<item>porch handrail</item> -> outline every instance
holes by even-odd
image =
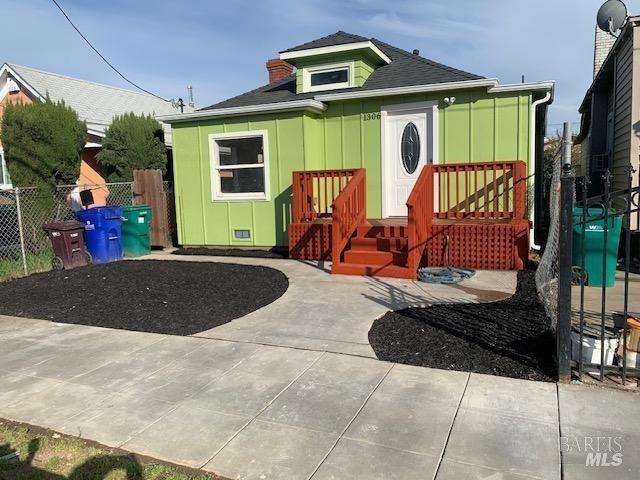
[[[418,178],[406,203],[408,212],[407,226],[408,232],[408,267],[411,272],[416,272],[420,265],[428,239],[429,229],[433,221],[434,213],[434,165],[427,165],[423,167]]]
[[[342,190],[333,203],[332,208],[332,262],[334,267],[342,262],[341,255],[351,237],[359,225],[366,221],[366,173],[365,169],[356,169],[352,177],[344,189]]]
[[[335,169],[333,170],[318,170],[294,171],[292,182],[293,206],[292,221],[296,223],[312,221],[321,216],[329,217],[331,213],[331,206],[340,193],[347,185],[358,169]]]
[[[434,207],[434,218],[445,219],[526,219],[526,190],[527,170],[526,163],[522,161],[493,161],[491,162],[481,162],[442,164],[433,165],[434,183],[437,194]]]

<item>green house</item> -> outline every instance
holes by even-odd
[[[495,209],[508,210],[510,200],[503,198],[513,185],[513,171],[505,162],[521,161],[526,165],[527,205],[534,205],[542,159],[542,146],[547,107],[552,100],[553,82],[500,85],[497,80],[455,69],[375,39],[339,32],[280,52],[279,58],[267,61],[269,84],[195,112],[161,117],[172,126],[175,195],[179,244],[185,246],[280,247],[292,249],[292,234],[298,243],[305,240],[293,234],[291,225],[306,222],[325,225],[335,221],[334,202],[358,171],[366,175],[357,220],[373,221],[380,228],[370,236],[383,238],[391,223],[408,229],[409,208],[407,203],[425,166],[433,165],[438,177],[430,195],[449,204],[438,209],[455,211],[467,218],[493,201]],[[294,258],[331,257],[332,228],[320,226],[318,232],[306,233],[309,242],[319,242],[319,246],[300,248]],[[460,173],[464,178],[444,178],[444,165],[486,165]],[[466,212],[446,197],[454,182],[457,196],[467,191]],[[485,206],[478,204],[478,188],[485,188]],[[346,243],[357,233],[351,218]],[[534,207],[524,215],[527,221],[536,219]],[[492,182],[494,187],[491,201],[486,186]]]

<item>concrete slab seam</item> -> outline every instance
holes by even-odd
[[[467,372],[465,385],[458,401],[455,412],[451,421],[445,440],[444,444],[437,462],[436,466],[432,480],[435,480],[437,476],[440,469],[453,428],[456,419],[461,405],[469,383],[471,374]]]
[[[347,431],[351,425],[367,404],[369,400],[389,374],[393,368],[394,368],[395,364],[391,364],[391,365],[384,374],[371,391],[367,396],[362,404],[342,431],[338,437],[333,443],[329,450],[323,457],[318,464],[307,478],[307,480],[311,480],[313,477],[335,448],[340,440],[344,437],[344,435]]]
[[[152,422],[148,425],[131,434],[129,438],[117,446],[120,448],[122,447],[136,436],[142,433],[154,425],[179,408],[184,402],[184,400],[175,404],[173,408],[172,408],[159,418]],[[224,376],[231,372],[242,363],[245,359],[241,359],[231,367],[220,374],[204,385],[198,389],[194,390],[194,393],[198,393],[205,390],[210,384],[218,380]],[[247,358],[249,358],[256,353],[254,352]]]
[[[253,416],[234,434],[205,462],[199,467],[202,468],[210,462],[245,429],[260,415],[270,406],[303,375],[327,354],[323,352],[301,372],[285,387],[261,409]]]

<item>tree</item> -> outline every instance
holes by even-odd
[[[159,169],[166,173],[167,160],[166,149],[164,142],[164,135],[161,124],[151,116],[138,116],[131,112],[115,118],[105,134],[102,151],[96,157],[105,170],[109,182],[133,181],[133,169]]]
[[[8,170],[14,186],[23,187],[37,187],[43,190],[49,190],[56,185],[74,183],[80,175],[80,153],[86,141],[86,124],[79,120],[77,113],[62,101],[54,103],[48,98],[42,103],[8,105],[4,112],[0,134],[0,141],[3,146]]]

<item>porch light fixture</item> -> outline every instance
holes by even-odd
[[[444,103],[448,106],[450,106],[454,104],[456,100],[456,97],[452,96],[450,97],[446,97],[443,99]]]

